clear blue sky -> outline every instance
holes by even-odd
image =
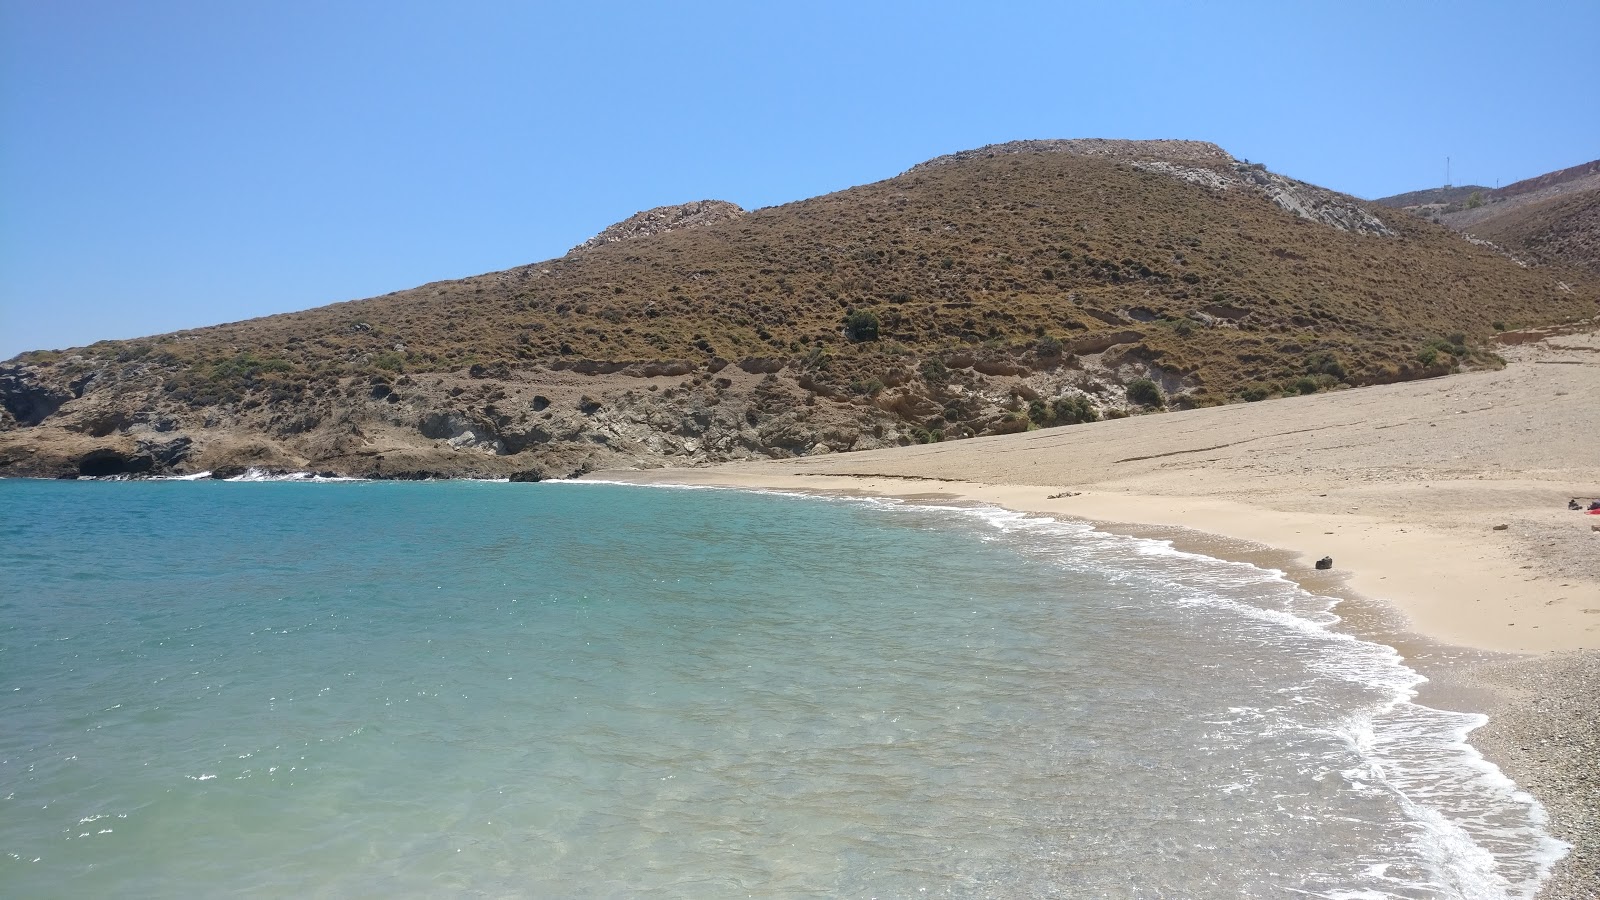
[[[1011,139],[1080,136],[1204,139],[1284,173],[1368,198],[1443,183],[1449,155],[1455,184],[1508,182],[1600,157],[1600,3],[1060,3],[382,3],[79,2],[0,0],[0,357],[300,309],[550,258],[637,209],[700,198],[723,198],[754,209],[885,178],[940,153]]]

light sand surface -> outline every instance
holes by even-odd
[[[1518,653],[1600,648],[1600,517],[1567,510],[1570,497],[1600,497],[1600,333],[1587,332],[1507,349],[1507,368],[1408,383],[1102,422],[940,444],[689,469],[602,474],[595,477],[637,481],[801,490],[848,490],[884,496],[943,494],[1025,511],[1110,524],[1189,529],[1293,552],[1305,567],[1326,554],[1356,593],[1394,603],[1419,634],[1461,646]]]

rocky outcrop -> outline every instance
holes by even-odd
[[[1274,173],[1262,166],[1228,158],[1226,166],[1198,166],[1157,159],[1141,159],[1131,163],[1137,169],[1164,175],[1214,190],[1247,189],[1261,194],[1280,208],[1301,218],[1348,232],[1393,238],[1397,234],[1353,198]]]
[[[69,404],[44,424],[0,435],[0,474],[51,477],[136,477],[202,473],[307,472],[392,479],[467,477],[561,478],[588,468],[701,464],[742,459],[794,457],[1020,430],[1029,426],[1025,401],[1081,394],[1104,410],[1123,406],[1121,379],[1155,374],[1169,394],[1183,391],[1183,379],[1146,355],[1084,367],[1072,353],[1137,343],[1142,332],[1123,330],[1055,349],[1047,363],[1029,349],[959,348],[925,359],[888,358],[873,378],[843,376],[803,359],[747,356],[735,364],[714,358],[696,365],[546,367],[534,370],[472,371],[384,380],[352,377],[304,411],[305,427],[277,428],[283,409],[243,402],[186,411],[173,401],[148,393],[136,415],[110,418],[102,404]],[[34,379],[29,391],[49,391],[47,379]]]
[[[38,370],[25,365],[0,365],[0,405],[15,426],[26,427],[36,426],[59,410],[61,406],[75,398],[75,393],[66,386],[54,385],[41,381]]]
[[[680,229],[706,226],[731,220],[743,216],[744,210],[736,204],[718,200],[702,200],[683,204],[663,206],[640,212],[611,226],[574,248],[574,252],[593,249],[605,245]]]

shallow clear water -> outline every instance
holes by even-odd
[[[590,484],[10,483],[0,482],[0,888],[4,896],[430,896],[773,896],[1526,897],[1559,847],[1539,829],[1537,807],[1461,741],[1479,719],[1407,703],[1418,677],[1388,648],[1329,631],[1331,604],[1259,568],[1178,553],[1166,545],[998,511]]]

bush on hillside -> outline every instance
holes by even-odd
[[[1277,393],[1276,389],[1269,385],[1260,382],[1250,384],[1240,390],[1239,396],[1247,402],[1259,402]]]
[[[1305,370],[1307,375],[1326,375],[1342,381],[1347,377],[1347,371],[1343,363],[1336,355],[1329,351],[1320,351],[1307,356]]]
[[[1055,424],[1060,425],[1074,424],[1097,421],[1100,414],[1084,395],[1075,395],[1068,397],[1059,397],[1052,402],[1052,412]]]
[[[1127,384],[1126,393],[1129,401],[1142,406],[1153,407],[1164,407],[1164,399],[1160,388],[1150,379],[1140,378]]]
[[[880,324],[878,317],[872,312],[868,310],[855,310],[848,314],[845,321],[845,332],[848,339],[853,342],[878,341]]]

